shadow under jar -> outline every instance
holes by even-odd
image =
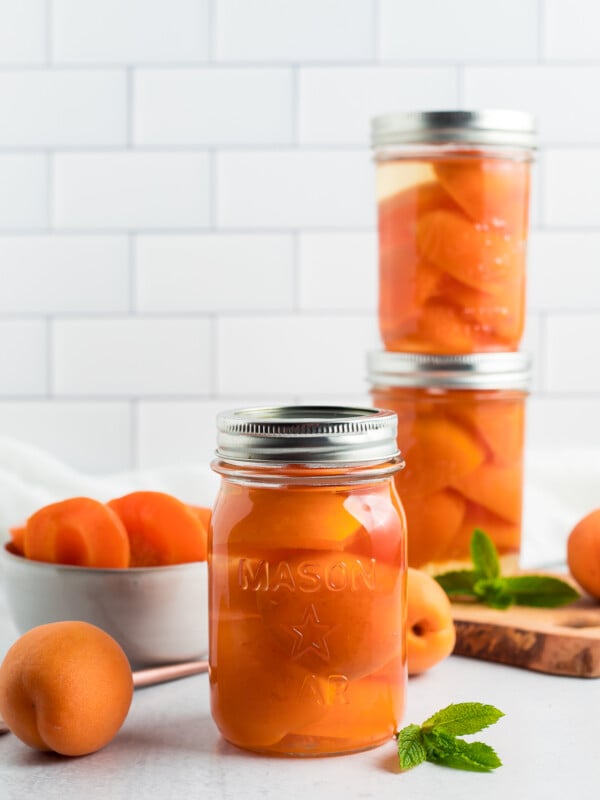
[[[470,539],[475,528],[482,529],[495,542],[504,571],[511,572],[518,566],[521,538],[525,402],[530,381],[530,359],[524,352],[455,356],[431,356],[385,352],[369,353],[369,377],[373,402],[396,412],[398,419],[398,443],[406,460],[406,468],[396,476],[396,484],[405,509],[407,521],[408,565],[434,573],[470,566]]]
[[[369,409],[295,406],[241,410],[218,415],[217,457],[212,466],[223,478],[212,517],[209,544],[209,654],[212,715],[226,741],[253,751],[298,756],[321,756],[361,750],[381,744],[393,736],[403,715],[406,678],[405,626],[406,596],[405,518],[392,478],[403,465],[396,444],[396,417],[392,412]]]
[[[379,241],[379,318],[381,334],[386,350],[446,354],[517,350],[523,332],[525,300],[525,270],[531,161],[535,140],[534,119],[524,111],[486,111],[409,112],[382,116],[373,119],[373,142],[376,165]]]

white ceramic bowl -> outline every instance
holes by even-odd
[[[125,569],[92,568],[52,564],[30,560],[12,553],[4,544],[0,549],[0,559],[8,607],[18,631],[22,633],[37,625],[60,620],[83,620],[101,627],[119,642],[134,667],[140,667],[194,659],[206,656],[208,648],[208,586],[206,561],[160,567]]]

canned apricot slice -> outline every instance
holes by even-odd
[[[452,411],[452,416],[463,425],[473,432],[484,445],[487,452],[487,460],[493,460],[496,464],[511,465],[521,460],[522,455],[524,432],[524,413],[523,404],[520,399],[505,399],[495,398],[494,403],[487,403],[474,401],[469,403],[456,404]]]
[[[380,201],[378,217],[380,252],[407,244],[412,245],[415,240],[415,230],[418,219],[423,215],[435,209],[458,209],[455,204],[437,181],[432,181],[417,184],[394,194]]]
[[[448,560],[456,559],[465,560],[469,551],[473,531],[477,528],[483,530],[493,541],[500,555],[519,552],[521,534],[519,525],[505,520],[482,507],[475,504],[469,504],[465,516],[463,523],[455,539],[447,551]]]
[[[439,353],[456,354],[471,352],[473,348],[473,329],[461,314],[458,308],[441,299],[435,299],[428,302],[422,307],[419,328],[421,338],[436,349]]]
[[[515,242],[506,234],[495,230],[479,227],[462,215],[446,210],[435,210],[420,217],[417,226],[417,242],[420,253],[435,265],[469,286],[482,291],[501,292],[505,281],[510,280],[518,272],[523,254],[523,242]]]
[[[444,189],[473,221],[498,227],[504,227],[510,232],[519,236],[524,235],[527,223],[529,184],[529,162],[501,159],[456,158],[433,161],[434,171]]]
[[[408,565],[417,568],[424,566],[430,562],[443,561],[447,550],[459,531],[465,515],[466,501],[460,494],[451,490],[444,490],[424,497],[405,498],[404,502],[407,518]]]
[[[473,471],[484,461],[485,451],[482,445],[465,429],[451,420],[442,418],[423,418],[416,421],[414,427],[414,444],[406,450],[406,468],[397,476],[397,483],[401,497],[430,495],[451,485],[456,481]]]
[[[320,718],[325,712],[325,707],[314,701],[310,703],[310,693],[304,690],[307,678],[310,674],[301,664],[292,662],[259,618],[240,618],[220,620],[212,645],[211,690],[212,712],[217,724],[227,739],[237,745],[254,749],[272,746],[289,733],[295,731]]]
[[[416,314],[423,303],[436,294],[442,273],[439,269],[419,256],[415,248],[407,246],[387,250],[380,254],[380,288],[379,305],[382,316],[382,324],[391,327]]]
[[[289,662],[301,664],[312,673],[342,674],[351,680],[373,672],[401,652],[402,640],[398,610],[403,600],[403,587],[399,566],[352,556],[315,552],[310,559],[290,551],[283,564],[272,565],[276,582],[272,582],[270,591],[256,591],[256,604],[264,624]],[[285,668],[280,658],[279,668]]]
[[[524,314],[523,308],[524,300],[524,261],[513,279],[507,280],[499,291],[495,293],[479,290],[467,285],[447,274],[440,279],[439,294],[463,310],[463,318],[472,328],[475,334],[491,337],[495,342],[498,349],[502,346],[516,348],[523,332]],[[491,345],[488,349],[494,349]]]
[[[508,522],[519,524],[521,517],[521,492],[522,470],[520,464],[501,466],[490,463],[485,463],[471,473],[454,482],[454,487],[471,501],[487,509]]]
[[[320,699],[327,707],[327,712],[321,718],[301,729],[299,735],[319,738],[324,740],[320,745],[328,750],[337,749],[332,746],[346,739],[353,740],[368,739],[371,730],[374,743],[380,741],[386,733],[390,739],[402,717],[404,705],[404,660],[397,656],[382,668],[358,680],[346,681],[342,675],[334,675],[319,679],[313,688],[314,693],[320,693]],[[396,713],[390,715],[390,707]]]

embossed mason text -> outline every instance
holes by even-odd
[[[376,563],[375,559],[345,559],[323,564],[316,561],[289,562],[285,561],[271,562],[262,559],[240,558],[238,566],[238,585],[244,591],[282,591],[312,593],[324,589],[336,592],[342,591],[375,590],[375,573]]]

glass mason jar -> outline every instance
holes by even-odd
[[[209,654],[212,715],[224,738],[237,746],[255,751],[300,756],[324,755],[355,751],[378,745],[392,737],[403,714],[405,685],[405,601],[406,579],[404,514],[392,478],[403,465],[396,444],[396,417],[392,412],[370,409],[295,406],[239,410],[218,416],[217,454],[212,468],[223,477],[212,517],[209,545]]]
[[[373,119],[373,142],[376,165],[379,241],[379,318],[381,334],[386,350],[442,354],[517,350],[523,332],[525,299],[525,267],[529,201],[530,167],[535,140],[535,123],[530,114],[517,111],[444,111],[390,114]]]
[[[406,460],[406,468],[396,476],[396,484],[407,514],[408,565],[434,573],[470,566],[470,540],[474,529],[479,528],[491,537],[497,547],[505,572],[518,567],[521,536],[525,400],[530,382],[530,359],[523,353],[500,353],[460,356],[431,356],[385,352],[369,353],[369,373],[373,402],[395,411],[398,417],[398,443]]]

